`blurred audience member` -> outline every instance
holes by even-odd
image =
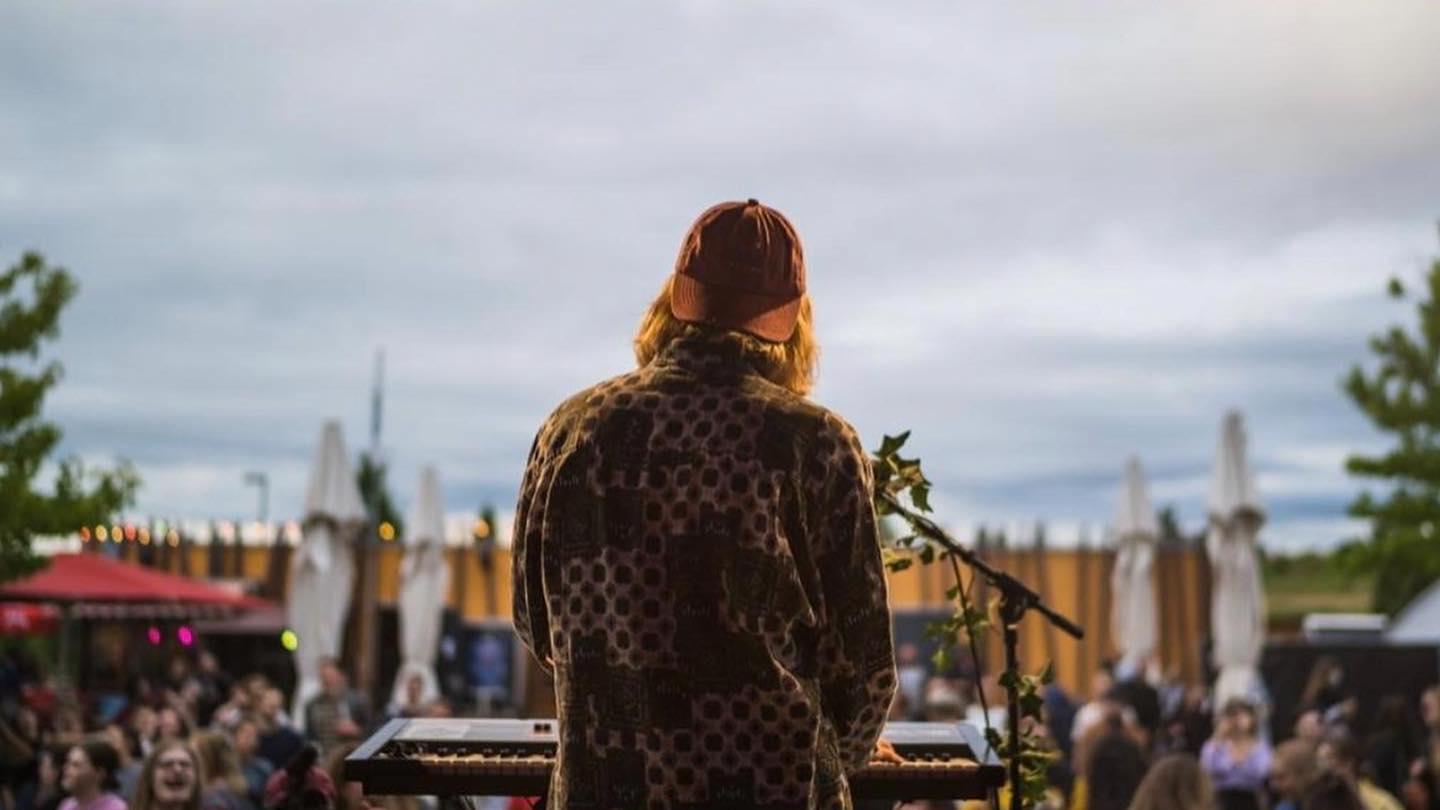
[[[321,661],[319,672],[322,690],[305,705],[307,734],[324,750],[328,751],[342,742],[358,739],[369,722],[369,706],[364,696],[349,688],[348,679],[334,658],[327,658]]]
[[[1110,705],[1107,695],[1114,683],[1109,671],[1102,669],[1096,671],[1092,676],[1090,687],[1090,700],[1080,707],[1075,716],[1071,730],[1072,743],[1077,743],[1084,738],[1091,728],[1098,725],[1106,714],[1106,709]]]
[[[1307,740],[1293,739],[1280,744],[1274,751],[1269,776],[1270,786],[1278,801],[1271,810],[1299,810],[1301,800],[1307,788],[1320,772],[1315,747]]]
[[[1321,772],[1307,789],[1300,804],[1300,810],[1366,810],[1353,785],[1338,774]]]
[[[70,796],[59,804],[59,810],[126,810],[126,801],[115,792],[118,788],[116,776],[119,767],[118,754],[110,744],[99,737],[71,746],[64,761],[60,785]]]
[[[1373,778],[1376,785],[1389,793],[1398,795],[1410,776],[1411,763],[1421,755],[1421,745],[1409,715],[1406,699],[1400,695],[1388,695],[1381,700],[1373,732],[1364,743],[1366,770]]]
[[[202,776],[202,807],[206,810],[255,810],[255,805],[249,800],[249,786],[240,770],[235,750],[228,736],[218,730],[199,733],[194,740],[195,749],[200,761]]]
[[[1423,729],[1421,741],[1421,754],[1412,762],[1410,771],[1411,779],[1406,788],[1407,796],[1414,797],[1415,803],[1426,810],[1440,810],[1440,685],[1425,691],[1421,696],[1420,707]]]
[[[306,744],[283,768],[276,771],[266,783],[263,802],[265,810],[327,810],[334,807],[338,798],[334,783],[325,770],[317,765],[319,751],[314,744]]]
[[[1139,727],[1145,731],[1145,744],[1147,748],[1156,738],[1160,727],[1161,715],[1160,695],[1157,686],[1161,681],[1159,664],[1151,654],[1133,663],[1128,671],[1117,673],[1118,681],[1109,689],[1109,697],[1113,701],[1129,707],[1133,712]]]
[[[61,785],[61,774],[69,748],[60,746],[48,746],[41,749],[37,765],[37,779],[35,788],[30,799],[29,806],[30,810],[57,810],[65,797],[65,792]]]
[[[156,730],[156,742],[173,739],[188,739],[192,731],[192,724],[181,708],[173,705],[168,705],[159,709],[157,713]]]
[[[914,707],[922,705],[923,695],[928,674],[920,655],[919,647],[914,642],[907,642],[899,645],[896,652],[897,664],[897,693],[904,695],[907,705]]]
[[[1317,710],[1311,709],[1303,711],[1297,716],[1293,730],[1295,738],[1303,740],[1317,747],[1325,736],[1326,728],[1321,713]]]
[[[1344,670],[1337,658],[1323,654],[1313,665],[1304,690],[1300,697],[1300,706],[1304,711],[1313,710],[1319,712],[1323,721],[1328,725],[1332,722],[1331,711],[1339,711],[1339,707],[1349,698]]]
[[[127,724],[134,732],[139,742],[140,748],[139,755],[142,759],[149,756],[153,749],[158,736],[158,716],[154,709],[147,705],[141,704],[134,707],[131,712]]]
[[[202,810],[201,797],[203,775],[196,752],[186,741],[173,738],[158,742],[150,755],[145,760],[130,810]]]
[[[1255,710],[1249,703],[1239,699],[1232,699],[1225,706],[1217,723],[1214,735],[1202,748],[1201,763],[1215,786],[1218,804],[1221,810],[1261,810],[1264,806],[1262,792],[1269,773],[1272,753],[1268,745],[1258,737]]]
[[[259,753],[261,734],[261,722],[256,715],[247,714],[241,716],[236,722],[232,731],[237,758],[241,772],[246,782],[249,798],[258,806],[263,800],[264,787],[275,767]]]
[[[119,764],[116,773],[119,794],[129,802],[133,797],[142,766],[139,751],[138,738],[133,730],[117,723],[110,723],[104,730],[105,738],[117,752]]]
[[[1361,752],[1352,735],[1342,731],[1329,732],[1318,748],[1318,760],[1322,769],[1340,775],[1353,785],[1366,810],[1404,810],[1398,800],[1391,794],[1375,785],[1371,780],[1361,773]]]
[[[412,672],[405,680],[403,686],[403,697],[399,700],[394,701],[387,709],[387,717],[391,719],[398,718],[415,718],[429,716],[430,704],[424,697],[425,685],[425,678],[417,672]]]
[[[1212,810],[1212,789],[1208,778],[1194,757],[1187,754],[1174,754],[1162,758],[1152,766],[1141,782],[1130,805],[1128,810]]]
[[[260,702],[258,719],[261,725],[258,754],[271,764],[273,771],[282,768],[298,754],[304,746],[304,740],[300,733],[292,727],[289,717],[284,708],[285,700],[283,693],[279,689],[271,688],[265,691]]]
[[[1127,810],[1146,771],[1145,756],[1132,731],[1127,731],[1119,713],[1111,713],[1104,718],[1098,735],[1089,748],[1084,794],[1087,810]]]

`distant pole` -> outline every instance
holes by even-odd
[[[268,519],[268,476],[265,472],[252,471],[244,473],[244,481],[246,485],[256,486],[258,490],[258,521],[263,525]]]

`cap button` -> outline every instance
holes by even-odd
[[[759,205],[759,201],[754,198],[748,198],[746,204],[747,206],[754,207]]]

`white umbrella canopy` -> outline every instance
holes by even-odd
[[[1158,522],[1149,497],[1140,460],[1132,457],[1126,465],[1125,478],[1118,507],[1115,528],[1118,545],[1116,561],[1112,574],[1112,626],[1118,646],[1123,654],[1121,669],[1127,672],[1135,672],[1144,660],[1154,652],[1157,640],[1156,607],[1152,574],[1156,540],[1158,536]]]
[[[1213,576],[1211,618],[1214,641],[1214,662],[1220,671],[1215,687],[1215,704],[1222,707],[1226,700],[1239,697],[1254,702],[1262,701],[1264,692],[1257,669],[1265,634],[1265,606],[1257,553],[1258,532],[1265,518],[1246,457],[1246,438],[1241,415],[1233,410],[1225,415],[1213,472],[1208,504],[1209,526],[1206,545]]]
[[[355,573],[353,546],[366,514],[337,420],[324,423],[308,486],[301,544],[291,563],[291,578],[287,603],[287,623],[298,639],[295,661],[298,678],[293,715],[295,723],[303,730],[305,722],[304,705],[319,691],[318,666],[320,658],[338,656]]]
[[[401,664],[393,690],[393,701],[397,706],[406,704],[406,682],[418,674],[422,682],[420,700],[427,703],[439,695],[433,663],[439,639],[445,596],[449,588],[449,569],[444,556],[444,525],[443,502],[437,470],[427,466],[421,474],[418,492],[406,521],[406,553],[402,563],[399,602]]]

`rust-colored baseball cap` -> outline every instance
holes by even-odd
[[[742,331],[771,342],[785,342],[793,334],[805,288],[805,268],[801,244],[795,228],[783,214],[752,199],[742,202],[726,202],[713,206],[700,215],[684,239],[676,265],[671,294],[671,310],[680,321],[708,324],[731,330]]]

